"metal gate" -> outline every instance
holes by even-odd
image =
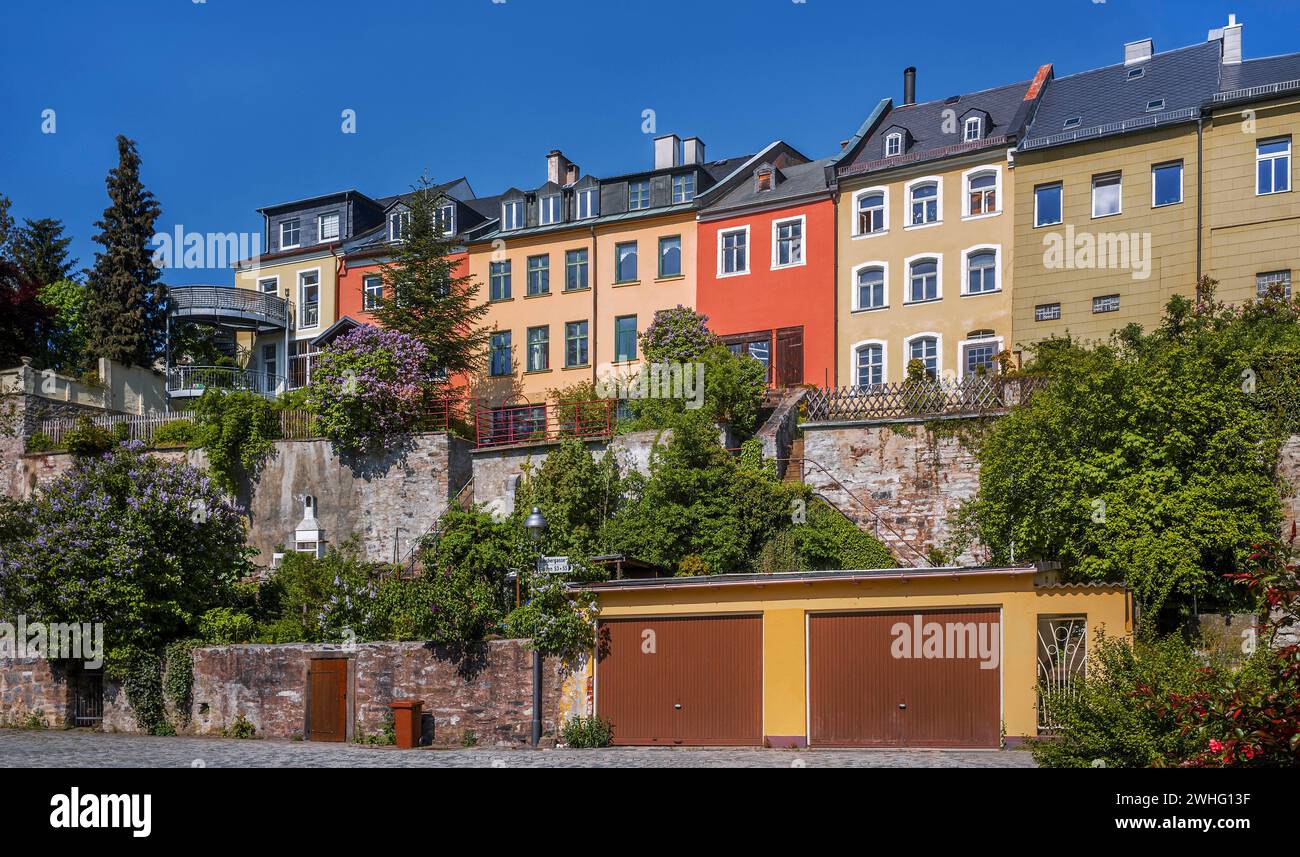
[[[69,676],[69,719],[73,725],[80,727],[98,727],[102,725],[103,715],[103,686],[102,675],[97,673],[82,673]]]
[[[1038,728],[1041,733],[1050,733],[1058,726],[1052,716],[1048,702],[1051,698],[1076,693],[1076,683],[1086,675],[1087,649],[1087,616],[1063,616],[1059,617],[1039,616],[1038,621],[1037,671],[1038,685]]]

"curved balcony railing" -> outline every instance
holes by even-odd
[[[230,367],[202,366],[180,366],[169,369],[167,377],[167,389],[169,396],[175,398],[198,397],[207,389],[218,389],[247,391],[267,396],[274,396],[283,390],[284,377],[253,370]]]
[[[173,317],[254,330],[264,332],[284,329],[291,319],[291,307],[289,301],[278,296],[247,289],[217,286],[174,286],[169,289]]]

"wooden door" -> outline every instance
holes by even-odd
[[[803,351],[803,326],[778,330],[776,336],[776,352],[775,356],[776,370],[776,386],[783,387],[799,386],[804,380]]]
[[[308,740],[342,742],[346,740],[347,720],[347,658],[318,658],[311,661],[308,673]]]

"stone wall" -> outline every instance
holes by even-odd
[[[524,640],[507,640],[479,643],[462,652],[423,642],[377,642],[343,646],[320,644],[244,645],[209,647],[194,649],[192,702],[188,718],[170,718],[182,734],[219,735],[241,715],[254,725],[257,736],[280,740],[305,735],[307,695],[307,671],[313,657],[345,657],[350,660],[348,739],[381,732],[394,699],[417,698],[423,701],[425,743],[435,746],[461,746],[470,734],[483,746],[523,746],[530,743],[532,712],[532,654]],[[67,711],[68,690],[66,676],[42,659],[0,659],[0,724],[20,725],[29,713],[39,711],[48,728],[62,728]],[[553,657],[543,662],[543,745],[554,746],[558,724],[590,711],[591,688],[585,663],[570,666]],[[133,733],[139,731],[133,713],[118,682],[104,680],[103,731]]]
[[[979,467],[972,450],[963,444],[956,420],[950,430],[935,431],[919,421],[903,421],[887,424],[851,424],[809,423],[804,425],[805,482],[885,543],[902,566],[925,565],[922,555],[932,546],[943,547],[950,533],[947,521],[963,500],[974,496],[978,489]],[[953,559],[957,564],[977,564],[980,558],[968,553]]]
[[[303,515],[303,497],[309,494],[317,498],[317,515],[328,542],[336,545],[356,533],[366,559],[383,562],[405,557],[420,536],[428,530],[471,476],[470,443],[446,434],[417,435],[403,453],[383,459],[341,461],[328,441],[279,441],[256,482],[243,490],[237,502],[249,509],[251,521],[247,541],[259,551],[258,562],[268,565],[276,546],[291,543],[294,528]],[[67,453],[34,453],[4,457],[0,487],[8,496],[23,499],[71,470],[74,460]],[[155,450],[150,454],[205,469],[207,460],[202,451]]]

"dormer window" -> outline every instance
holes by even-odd
[[[540,223],[544,225],[556,223],[560,221],[561,217],[561,197],[558,193],[541,197],[540,202]]]
[[[597,191],[595,187],[578,190],[575,198],[576,212],[576,219],[587,219],[598,215],[599,209]]]
[[[1145,66],[1129,69],[1126,76],[1126,80],[1130,81],[1142,78],[1145,73]]]
[[[679,204],[692,201],[695,196],[696,176],[692,173],[674,176],[672,180],[672,204]]]
[[[410,211],[400,211],[389,214],[389,240],[393,242],[403,241],[406,237],[410,222]]]
[[[1158,112],[1164,110],[1165,106],[1165,99],[1156,99],[1148,102],[1146,106],[1146,112],[1150,113],[1153,112]]]
[[[338,211],[328,213],[318,216],[318,240],[321,242],[332,241],[338,240],[340,232],[340,215]]]
[[[502,203],[501,230],[511,230],[523,228],[525,224],[525,204],[523,200],[517,200]]]
[[[651,203],[650,182],[647,180],[635,181],[629,183],[629,200],[628,207],[629,211],[645,209],[649,208]]]
[[[297,218],[282,221],[280,225],[280,249],[283,250],[295,248],[299,246],[301,239],[301,221]]]
[[[1071,130],[1079,127],[1081,123],[1081,116],[1071,116],[1066,119],[1063,125],[1063,130]]]
[[[756,180],[756,191],[760,192],[764,192],[772,190],[774,186],[774,171],[770,168],[762,168],[756,172],[755,176]]]
[[[437,212],[438,224],[444,236],[451,236],[456,233],[455,212],[455,208],[454,204],[444,204],[438,208]]]
[[[981,139],[983,135],[983,117],[973,116],[965,120],[963,132],[963,141],[968,142]]]
[[[901,154],[903,145],[903,136],[900,132],[895,132],[887,135],[885,142],[885,157],[891,157]]]

